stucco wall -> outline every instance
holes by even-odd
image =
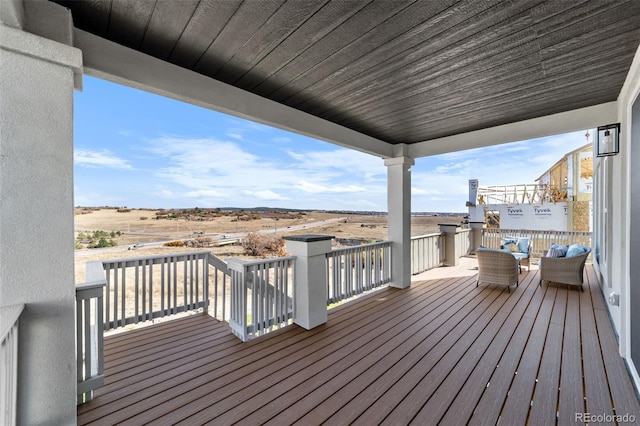
[[[81,56],[78,50],[0,24],[0,43],[1,49],[0,78],[0,305],[27,304],[20,320],[19,343],[18,404],[17,422],[22,425],[53,424],[59,425],[76,424],[75,299],[73,260],[73,96],[74,73],[69,65],[81,66]]]

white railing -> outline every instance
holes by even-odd
[[[445,258],[445,238],[443,233],[435,233],[411,238],[411,273],[416,274],[442,265]]]
[[[107,283],[104,298],[105,306],[105,330],[122,327],[128,324],[134,324],[188,311],[199,310],[208,311],[209,297],[210,258],[211,254],[207,251],[120,259],[99,262],[103,265]],[[218,270],[216,270],[216,285],[218,282]],[[224,312],[224,305],[220,310]]]
[[[230,317],[230,311],[231,301],[230,297],[231,291],[231,275],[227,263],[219,258],[210,253],[208,256],[208,263],[210,268],[208,281],[209,297],[209,313],[215,318],[221,321],[229,321]]]
[[[455,237],[455,251],[456,259],[468,255],[471,250],[472,241],[471,243],[472,234],[470,229],[461,229],[456,232]]]
[[[104,384],[104,298],[104,289],[107,284],[100,263],[96,262],[87,267],[86,283],[76,286],[76,353],[77,375],[77,403],[80,404],[93,399],[93,391]]]
[[[9,425],[16,425],[16,420],[18,370],[18,342],[19,320],[24,308],[24,304],[19,304],[0,308],[0,331],[1,335],[0,354],[0,424]]]
[[[391,241],[381,242],[334,250],[326,255],[327,263],[327,286],[328,305],[350,298],[387,284],[391,281]]]
[[[545,250],[548,250],[552,243],[566,245],[575,244],[579,244],[591,247],[591,232],[573,231],[546,231],[515,229],[507,229],[489,228],[483,230],[482,245],[491,248],[499,248],[502,238],[511,237],[521,238],[522,237],[530,238],[532,243],[531,250],[531,256],[535,258],[542,257]]]
[[[243,341],[259,336],[292,323],[294,313],[295,257],[291,256],[264,260],[246,261],[238,259],[227,259],[231,277],[231,313],[229,323],[234,334]]]

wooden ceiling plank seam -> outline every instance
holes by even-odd
[[[526,100],[514,99],[502,102],[498,105],[491,104],[491,108],[486,108],[486,112],[482,112],[482,106],[478,105],[475,109],[468,108],[461,112],[448,114],[445,120],[433,120],[437,123],[449,122],[470,123],[465,127],[455,125],[455,133],[450,125],[439,133],[431,123],[415,118],[414,122],[419,121],[421,126],[429,128],[431,134],[438,134],[436,138],[440,138],[466,132],[478,130],[482,127],[491,127],[519,121],[537,118],[557,113],[586,107],[597,104],[615,101],[617,95],[610,95],[619,91],[619,85],[615,83],[593,90],[593,83],[581,83],[570,88],[557,90],[550,94],[546,92],[538,96],[529,96]],[[399,132],[395,134],[396,138],[387,139],[392,143],[401,143],[395,140],[408,144],[417,142],[423,132],[415,127],[405,132]],[[550,104],[548,100],[553,99],[559,94],[569,100],[562,104]],[[619,78],[625,72],[618,72],[610,75]],[[514,113],[518,108],[527,110],[519,114]],[[537,113],[534,111],[541,111],[545,114]],[[397,128],[407,128],[406,125]],[[477,116],[475,120],[470,119]]]
[[[226,0],[221,2],[213,0],[202,0],[194,14],[194,15],[176,43],[174,48],[169,58],[169,62],[187,69],[192,69],[195,65],[209,48],[221,30],[235,13],[242,3],[242,0]],[[219,29],[218,32],[210,31],[204,31],[210,28],[215,29]]]
[[[388,95],[404,88],[413,83],[413,78],[420,80],[420,75],[429,75],[429,79],[435,78],[433,67],[439,68],[442,75],[448,75],[451,69],[459,69],[468,63],[472,63],[479,59],[470,59],[474,56],[487,55],[477,49],[493,49],[497,53],[509,47],[507,43],[524,44],[535,38],[535,34],[528,29],[530,25],[530,19],[526,11],[518,13],[519,18],[510,20],[509,25],[495,24],[499,28],[495,31],[484,30],[485,36],[478,36],[478,32],[472,33],[450,31],[453,38],[460,34],[464,37],[451,43],[435,45],[428,42],[423,42],[420,54],[422,58],[417,60],[413,57],[391,58],[359,82],[355,80],[343,82],[340,88],[340,93],[334,88],[324,96],[332,96],[331,101],[334,110],[343,106],[354,108],[361,106],[352,104],[351,96],[357,96],[363,102],[373,102],[377,99],[387,98]],[[306,107],[302,104],[292,105],[313,114],[323,114],[322,110]],[[384,81],[384,77],[393,79],[395,83],[391,86]],[[483,39],[484,44],[495,38],[488,46],[478,47]],[[384,86],[384,94],[376,88],[380,86]],[[396,79],[397,74],[404,75],[403,79]],[[322,98],[313,103],[320,104]]]
[[[464,20],[471,16],[476,16],[480,7],[486,8],[492,3],[486,2],[477,2],[472,4],[477,8],[469,10],[462,14],[458,3],[442,10],[403,33],[385,43],[369,53],[348,64],[344,68],[334,70],[324,79],[316,79],[307,84],[305,88],[296,92],[286,101],[289,105],[302,108],[301,104],[310,100],[308,93],[314,93],[313,101],[318,102],[321,96],[327,97],[326,92],[334,86],[330,83],[340,75],[341,84],[347,83],[353,79],[358,79],[364,76],[370,81],[376,81],[376,77],[371,74],[376,73],[382,63],[388,61],[389,57],[402,57],[404,52],[424,38],[431,38],[446,31],[452,23],[443,17],[453,19],[455,23]],[[336,92],[344,92],[345,88],[336,88]],[[433,34],[425,37],[424,32]],[[443,28],[444,24],[449,26]],[[328,65],[335,68],[333,64]],[[468,3],[462,4],[468,6]]]
[[[319,18],[320,12],[312,17],[318,19],[318,28],[295,30],[306,33],[296,37],[303,40],[310,40],[305,47],[297,47],[298,40],[291,41],[293,38],[287,38],[281,43],[270,53],[262,58],[237,81],[237,84],[247,90],[253,90],[259,85],[267,79],[272,77],[293,61],[302,56],[317,43],[345,22],[351,18],[374,0],[352,0],[347,3],[352,9],[347,13],[340,9],[334,8],[337,15],[330,13],[325,13]],[[328,7],[323,7],[322,12],[325,12]],[[329,7],[336,3],[328,3]]]
[[[402,67],[418,64],[427,56],[440,52],[445,55],[454,56],[451,47],[468,43],[480,45],[482,37],[478,37],[478,33],[483,32],[500,39],[482,27],[482,22],[501,20],[494,23],[492,27],[497,27],[500,34],[505,34],[504,25],[505,21],[515,28],[520,28],[519,24],[523,21],[522,28],[530,27],[530,19],[527,12],[530,7],[528,2],[516,2],[516,9],[519,20],[514,20],[514,15],[509,11],[512,9],[499,8],[498,19],[495,14],[490,13],[494,8],[487,9],[474,16],[465,16],[466,19],[449,28],[445,29],[431,37],[416,44],[412,47],[410,55],[394,52],[392,56],[386,58],[383,62],[366,57],[369,63],[376,63],[375,69],[370,69],[365,72],[365,78],[359,75],[347,78],[339,85],[331,87],[329,91],[318,91],[320,87],[314,87],[314,100],[319,103],[325,97],[332,98],[339,93],[348,93],[359,88],[366,90],[371,90],[371,83],[385,76],[395,76]],[[446,34],[445,38],[452,38],[452,43],[442,41],[435,45],[431,39],[437,37],[441,34]],[[303,108],[303,103],[290,102],[290,106]],[[540,0],[531,0],[536,4]],[[485,20],[480,19],[483,15]]]
[[[552,90],[543,89],[525,94],[497,94],[480,99],[463,100],[455,99],[445,103],[434,104],[433,108],[425,110],[415,106],[407,106],[407,114],[397,115],[395,119],[391,116],[385,122],[381,121],[371,128],[381,131],[399,126],[405,126],[409,123],[418,123],[422,126],[433,126],[440,120],[445,121],[453,117],[463,116],[467,114],[475,114],[483,109],[496,110],[503,104],[518,102],[521,108],[526,105],[526,100],[542,94],[558,94],[565,93],[573,88],[582,88],[585,83],[593,88],[611,84],[606,81],[595,86],[596,81],[576,82],[569,77],[564,79],[558,81]],[[607,101],[616,98],[617,94],[613,93]],[[540,111],[532,111],[533,114],[540,114]],[[613,86],[618,87],[618,83],[614,81]],[[615,76],[615,70],[610,73]]]
[[[337,32],[332,33],[315,45],[313,49],[309,49],[306,53],[313,55],[318,53],[320,58],[309,58],[301,55],[281,69],[280,74],[293,68],[292,73],[296,75],[285,84],[274,84],[274,80],[282,80],[280,76],[276,74],[259,85],[253,91],[258,94],[276,101],[280,101],[290,96],[291,89],[287,87],[309,74],[315,72],[324,64],[331,63],[331,59],[337,52],[341,52],[350,47],[364,36],[379,27],[386,21],[416,3],[415,0],[411,2],[370,2],[372,9],[367,7],[353,17],[354,19],[347,21],[338,28]],[[381,10],[386,14],[381,17]],[[323,74],[319,79],[326,78]]]
[[[434,81],[425,84],[424,90],[419,93],[415,93],[413,97],[424,104],[424,99],[428,99],[428,104],[435,108],[440,100],[455,97],[457,93],[474,93],[479,90],[495,90],[501,84],[506,84],[511,80],[519,79],[516,84],[520,84],[524,76],[529,76],[536,72],[541,74],[542,70],[539,64],[531,54],[520,61],[516,60],[501,64],[497,70],[481,71],[459,79],[455,78],[445,84]],[[399,108],[404,112],[410,98],[406,97],[402,99],[390,101],[380,105],[373,104],[366,108],[357,109],[359,113],[375,121],[380,117],[384,117],[392,108]],[[341,120],[337,117],[336,122]]]
[[[138,46],[135,50],[142,50],[142,47],[148,31],[149,29],[149,25],[154,14],[155,13],[158,2],[158,0],[153,0],[153,7],[152,7],[150,12],[147,17],[145,24],[143,25],[144,31],[143,29],[142,37]]]
[[[311,109],[304,109],[308,112],[315,114],[321,115],[325,118],[327,119],[331,119],[332,117],[331,115],[321,114],[320,111],[315,110]],[[385,83],[387,82],[381,82],[380,85],[385,87],[385,94],[384,98],[386,99],[390,97],[388,95],[389,93],[388,91],[393,88],[391,88]],[[340,101],[335,102],[337,101],[332,102],[333,107],[334,106],[338,106],[340,102]],[[367,101],[372,102],[376,101],[375,100],[375,99],[367,99]],[[361,105],[352,105],[353,108],[363,106]],[[362,97],[362,93],[357,93],[358,96]],[[343,88],[343,92],[344,94],[344,90]],[[403,83],[398,83],[401,84]],[[339,111],[338,114],[340,113]]]
[[[367,105],[373,104],[381,99],[391,99],[393,95],[401,97],[402,91],[408,91],[410,95],[417,91],[421,92],[442,84],[440,79],[447,78],[447,82],[451,80],[460,79],[476,73],[492,69],[513,60],[537,54],[539,47],[534,33],[526,28],[520,32],[512,35],[508,39],[502,38],[482,48],[469,51],[467,56],[450,57],[446,56],[442,62],[439,56],[434,56],[423,64],[424,68],[420,73],[414,74],[414,78],[420,80],[420,84],[409,85],[403,81],[392,80],[391,82],[383,81],[379,84],[385,88],[383,92],[379,90],[366,97],[361,93],[359,93],[361,99],[345,103],[351,108],[363,108]],[[331,104],[339,106],[344,102],[336,100]],[[513,48],[506,44],[498,43],[513,43]],[[464,48],[459,51],[464,52]],[[388,75],[392,78],[393,74]]]
[[[509,87],[513,85],[521,85],[523,80],[537,73],[542,75],[542,67],[538,60],[531,59],[524,61],[512,61],[501,65],[505,71],[496,75],[492,70],[486,73],[478,73],[443,84],[432,84],[429,89],[413,95],[414,99],[420,99],[420,103],[424,104],[424,99],[429,99],[428,104],[435,108],[444,99],[455,97],[459,94],[468,94],[481,95],[486,92],[494,92],[503,87]],[[368,108],[357,109],[359,113],[368,116],[370,120],[375,120],[387,114],[385,111],[397,108],[405,109],[410,97],[388,103],[381,107],[374,105]],[[340,118],[336,118],[336,122],[342,122]]]
[[[477,87],[472,91],[470,85],[474,85],[474,80],[472,79],[464,85],[462,80],[455,80],[443,85],[434,85],[426,90],[413,94],[412,97],[419,99],[428,98],[431,105],[436,105],[440,103],[440,98],[444,99],[448,98],[457,98],[457,94],[473,94],[473,96],[480,96],[488,90],[496,91],[498,83],[505,83],[504,89],[511,87],[522,87],[522,81],[528,80],[532,82],[530,78],[521,80],[517,80],[512,84],[509,82],[513,76],[511,73],[507,76],[507,80],[501,80],[499,76],[495,77],[487,76],[486,80],[492,79],[489,86]],[[378,107],[382,112],[378,115],[374,114],[375,108],[375,103],[373,109],[361,108],[358,109],[359,114],[367,116],[369,121],[377,121],[385,115],[385,111],[407,105],[408,98],[404,98],[400,100],[394,100],[392,104]],[[564,64],[564,72],[577,70],[579,68],[584,68],[585,72],[589,72],[591,65],[576,61],[571,64]],[[620,52],[613,49],[608,49],[606,54],[600,56],[599,59],[606,60],[610,58],[614,61],[620,59]],[[419,101],[410,102],[408,105],[418,105],[424,101]],[[577,56],[583,53],[581,50],[573,53],[567,53],[567,55],[574,54]],[[559,72],[559,68],[554,68],[548,67],[547,72],[554,70]],[[538,63],[543,67],[546,61],[536,61],[533,63]],[[333,121],[343,124],[346,123],[338,118]],[[593,46],[585,46],[586,51]],[[531,60],[525,57],[525,62]],[[514,71],[507,69],[505,72]],[[574,72],[573,76],[578,76]],[[455,84],[455,89],[451,87]]]
[[[192,70],[213,78],[215,75],[261,26],[265,24],[269,19],[283,4],[285,0],[252,0],[248,2],[243,2],[198,61],[193,65]],[[256,3],[262,7],[255,7]]]
[[[381,63],[388,61],[389,57],[403,57],[402,53],[412,46],[421,43],[423,38],[431,39],[445,32],[450,28],[452,23],[458,23],[473,18],[478,13],[493,4],[492,2],[477,2],[470,5],[475,7],[467,10],[462,6],[470,6],[467,2],[461,6],[454,4],[441,10],[416,25],[409,30],[389,40],[372,51],[360,56],[354,60],[349,51],[341,52],[346,58],[344,66],[339,66],[333,61],[326,60],[318,67],[328,67],[328,71],[323,71],[324,75],[314,69],[304,73],[293,82],[300,87],[287,98],[281,99],[291,106],[300,107],[302,103],[311,99],[308,93],[313,93],[313,98],[316,102],[329,97],[327,91],[342,92],[349,90],[343,85],[366,76],[367,82],[375,81]],[[359,50],[358,46],[355,41],[348,49]],[[339,85],[332,84],[339,77]],[[452,20],[443,19],[447,17]],[[421,33],[428,33],[428,36]]]
[[[626,19],[620,24],[613,24],[605,27],[601,30],[593,31],[571,39],[551,44],[541,42],[541,46],[540,55],[542,60],[562,60],[562,58],[576,51],[584,51],[586,47],[595,51],[599,49],[606,51],[620,47],[627,40],[634,41],[640,34],[640,26],[637,18]]]
[[[168,59],[182,33],[183,33],[199,4],[199,0],[181,0],[179,3],[163,1],[157,2],[152,15],[148,24],[148,28],[143,39],[140,51],[164,60]]]
[[[88,31],[94,31],[100,36],[105,37],[108,32],[111,10],[112,0],[97,0],[81,2],[77,2],[70,0],[57,1],[57,3],[70,10],[72,14],[74,25]],[[94,9],[98,12],[93,13]]]
[[[592,93],[588,93],[561,105],[555,105],[549,109],[548,104],[548,97],[541,100],[536,99],[526,102],[515,102],[511,104],[505,104],[503,108],[492,110],[487,113],[478,114],[471,112],[450,117],[451,120],[458,120],[465,124],[453,127],[443,124],[429,125],[430,134],[438,135],[436,138],[448,137],[457,134],[480,130],[485,127],[492,127],[516,122],[544,117],[531,113],[531,108],[545,108],[545,116],[557,113],[583,108],[601,103],[612,102],[610,95],[612,88],[606,87]],[[419,138],[422,133],[420,128],[413,128],[410,132],[393,135],[408,144],[420,142]],[[526,108],[526,112],[515,108]]]
[[[543,18],[546,23],[540,36],[553,32],[560,31],[565,28],[578,25],[593,28],[599,16],[601,19],[603,14],[608,15],[610,14],[612,18],[624,16],[622,12],[630,3],[634,3],[634,0],[626,1],[615,0],[611,1],[587,1],[576,4],[564,10],[562,14],[557,14]],[[603,18],[605,21],[609,20],[608,16]]]
[[[197,0],[197,4],[183,29],[172,44],[165,60],[169,62],[171,57],[172,57],[179,42],[184,35],[189,25],[192,21],[201,5],[203,0]]]
[[[628,50],[616,49],[620,44],[617,46],[612,46],[608,49],[599,49],[596,52],[592,45],[587,45],[572,52],[568,52],[563,59],[555,57],[541,61],[546,74],[550,76],[568,72],[579,68],[590,69],[588,62],[594,60],[592,55],[597,54],[597,62],[605,62],[609,61],[616,62],[622,57],[629,57]],[[636,46],[640,39],[640,33],[636,40]],[[631,64],[629,59],[625,64]],[[619,36],[615,38],[621,41]],[[628,38],[622,37],[626,40]]]
[[[497,145],[519,141],[531,140],[564,133],[579,131],[615,120],[617,114],[616,101],[602,104],[595,104],[582,108],[576,108],[562,113],[550,114],[541,117],[514,122],[508,124],[482,128],[478,130],[458,133],[454,135],[419,141],[408,145],[408,154],[413,158],[420,158],[452,152]]]
[[[304,26],[327,4],[329,0],[320,1],[316,0],[298,0],[294,3],[289,0],[283,4],[256,33],[251,36],[247,41],[216,74],[214,78],[245,89],[249,89],[237,83],[249,72],[261,61],[268,56],[279,46],[287,40],[290,40],[299,29]],[[269,24],[276,19],[278,23]]]
[[[554,0],[552,1],[546,1],[542,3],[532,11],[532,17],[536,23],[543,20],[548,20],[560,16],[568,10],[577,7],[586,3],[592,2],[592,0],[575,0],[567,1],[559,0],[561,1]]]
[[[133,2],[126,2],[114,1],[112,4],[109,31],[107,38],[125,46],[138,50],[145,30],[144,26],[139,23],[146,22],[155,4],[155,0],[140,0]]]
[[[360,58],[368,56],[382,45],[386,45],[390,41],[405,33],[402,27],[412,28],[440,13],[447,3],[431,2],[424,2],[418,1],[387,19],[354,39],[348,44],[343,45],[342,49],[337,49],[315,66],[302,73],[293,83],[299,87],[320,81],[328,82],[342,79],[345,72],[350,72],[357,68],[356,74],[360,74],[363,67],[371,67]],[[286,86],[269,96],[277,98],[288,105],[291,101],[292,93]]]
[[[450,129],[433,129],[432,134],[439,135],[429,141],[436,141],[446,138],[454,137],[463,134],[476,132],[496,127],[505,126],[519,122],[543,118],[550,115],[559,114],[588,107],[594,105],[599,105],[595,102],[602,98],[594,98],[594,101],[587,101],[573,102],[565,106],[565,108],[556,108],[549,110],[547,115],[540,117],[531,117],[525,114],[513,116],[513,120],[505,121],[503,115],[495,114],[495,119],[489,116],[486,123],[478,123],[478,121],[469,119],[468,122],[472,123],[462,128],[458,128],[456,133],[451,133]],[[418,133],[417,136],[405,135],[401,137],[410,146],[421,143],[431,143],[418,140],[421,133]],[[593,121],[590,126],[596,126],[606,124],[606,120]],[[510,138],[507,142],[512,142],[517,141],[517,139]],[[564,129],[567,131],[584,130],[582,129]],[[491,145],[495,144],[492,141]]]
[[[576,79],[574,74],[567,74],[560,76],[549,78],[534,83],[526,90],[515,88],[513,90],[487,96],[483,98],[476,98],[466,101],[459,98],[445,103],[439,103],[437,113],[446,116],[458,110],[469,110],[473,112],[475,104],[490,102],[494,108],[498,106],[503,102],[509,102],[509,99],[519,100],[528,99],[541,93],[559,94],[562,91],[566,91],[567,88],[576,87],[586,84],[592,87],[600,87],[604,84],[609,84],[607,77],[618,73],[625,69],[621,66],[615,67],[611,63],[594,65],[594,72],[603,71],[602,75],[580,80]],[[411,111],[418,116],[425,115],[415,107]],[[624,58],[620,58],[619,63],[628,62],[631,55]],[[615,100],[618,94],[613,92],[610,99]],[[414,115],[406,113],[405,117],[410,117]],[[429,120],[424,120],[425,124],[428,124]],[[617,81],[614,86],[619,86]],[[507,99],[502,102],[501,99]]]
[[[605,27],[619,26],[622,20],[633,19],[637,22],[640,14],[640,2],[633,2],[625,7],[620,6],[609,10],[605,13],[600,13],[596,15],[590,16],[570,24],[565,22],[563,26],[557,30],[544,32],[541,30],[549,28],[545,27],[541,28],[540,38],[551,44],[557,44],[564,41],[573,40],[584,35],[593,33],[597,34],[602,32]],[[541,47],[548,47],[541,43]]]
[[[519,102],[524,106],[526,100],[531,99],[542,94],[561,95],[576,87],[575,92],[580,92],[577,88],[588,87],[601,87],[608,83],[606,77],[603,84],[598,77],[577,82],[569,76],[562,79],[558,78],[554,86],[542,83],[537,85],[542,87],[538,92],[530,92],[522,93],[514,92],[506,94],[497,94],[480,99],[475,98],[466,102],[459,99],[455,99],[445,104],[439,102],[437,111],[423,111],[416,107],[408,107],[410,113],[401,115],[400,124],[387,122],[378,122],[376,127],[384,130],[396,126],[406,126],[408,122],[420,122],[422,126],[427,126],[439,120],[444,120],[461,115],[474,113],[488,107],[492,110],[497,110],[501,105]],[[621,71],[605,69],[611,76]],[[616,99],[618,94],[614,92],[607,101]],[[619,86],[616,82],[615,87]]]
[[[379,98],[390,99],[394,99],[394,97],[389,95],[393,92],[393,87],[389,83],[382,81],[384,82],[380,82],[380,85],[385,87],[384,96],[385,97],[379,96]],[[359,103],[349,105],[353,108],[358,108],[359,111],[362,111],[366,102],[369,104],[375,104],[376,99],[368,98],[370,99],[365,98]],[[331,119],[337,114],[330,115],[322,114],[323,118],[327,119]],[[317,111],[309,110],[306,112],[314,113],[320,115]],[[424,90],[424,81],[420,90]],[[332,104],[334,105],[339,105],[339,101]],[[386,110],[386,107],[382,106],[381,105],[381,109]],[[636,21],[636,27],[638,26],[637,21]],[[401,82],[396,84],[402,84]]]

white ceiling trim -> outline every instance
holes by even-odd
[[[212,79],[191,71],[125,47],[75,28],[74,35],[74,45],[83,51],[84,73],[100,78],[221,112],[307,136],[384,158],[393,157],[393,145],[347,128]]]

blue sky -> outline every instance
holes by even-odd
[[[75,92],[75,123],[74,166],[75,206],[122,206],[146,208],[246,207],[260,206],[305,209],[386,211],[386,168],[380,158],[238,118],[86,76],[83,92]],[[478,178],[480,186],[531,183],[565,154],[585,144],[585,130],[563,135],[417,159],[412,171],[412,211],[465,212],[469,179]]]

